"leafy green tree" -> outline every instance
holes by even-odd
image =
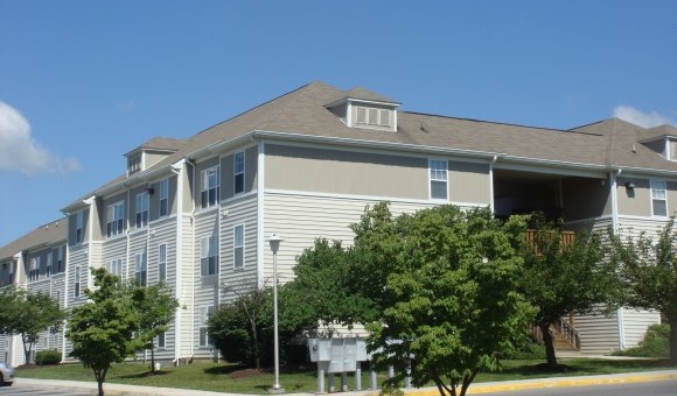
[[[480,370],[496,370],[500,367],[497,354],[511,348],[514,341],[523,337],[532,312],[517,289],[517,279],[522,260],[510,241],[518,237],[510,234],[518,227],[511,223],[505,225],[494,219],[488,210],[465,211],[453,206],[441,206],[393,218],[385,202],[367,212],[353,228],[356,234],[354,247],[351,251],[351,263],[355,289],[376,303],[381,311],[367,327],[371,333],[368,339],[368,348],[375,353],[374,358],[377,367],[392,364],[401,369],[394,382],[401,381],[408,363],[413,357],[412,382],[419,386],[432,380],[442,396],[463,396]]]
[[[59,330],[66,313],[60,307],[58,301],[54,300],[46,293],[41,292],[35,293],[29,293],[13,286],[6,286],[0,294],[0,299],[4,306],[0,315],[2,331],[9,334],[20,334],[22,338],[26,363],[31,363],[34,346],[39,338],[39,333],[48,329]]]
[[[164,333],[168,330],[169,326],[175,317],[176,310],[179,306],[178,302],[173,296],[172,290],[165,283],[160,283],[148,286],[142,286],[136,285],[132,286],[131,291],[135,310],[138,318],[136,339],[143,349],[150,350],[151,354],[151,371],[155,372],[154,348],[155,350],[155,338]]]
[[[630,237],[624,238],[618,235],[613,235],[614,260],[619,266],[619,272],[624,292],[621,299],[622,303],[633,307],[658,310],[667,317],[670,328],[669,346],[671,364],[677,364],[677,234],[674,219],[671,219],[658,236],[657,241],[643,234],[634,238]]]
[[[614,261],[606,258],[608,251],[603,243],[601,234],[581,232],[576,234],[573,242],[563,243],[563,230],[552,223],[545,221],[538,215],[530,216],[530,227],[535,231],[532,238],[519,238],[514,240],[525,259],[520,276],[520,290],[532,306],[536,308],[535,323],[542,333],[545,346],[547,366],[554,370],[558,366],[554,344],[554,338],[550,331],[551,327],[564,317],[572,313],[585,314],[599,308],[601,304],[612,304],[617,295],[618,287]]]
[[[98,396],[104,396],[103,385],[108,371],[113,363],[119,363],[139,349],[139,345],[133,336],[137,328],[137,317],[131,296],[120,283],[119,278],[102,269],[91,269],[94,280],[95,290],[86,289],[84,292],[89,301],[82,305],[74,307],[71,311],[71,315],[66,336],[73,344],[73,349],[69,356],[77,358],[87,367],[92,369],[98,385]]]

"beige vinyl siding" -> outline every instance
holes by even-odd
[[[135,280],[136,261],[137,255],[146,253],[146,263],[147,277],[148,275],[151,251],[149,250],[150,234],[149,230],[144,229],[131,235],[129,239],[129,260],[128,260],[125,274],[129,280]],[[125,268],[123,265],[123,272]],[[146,279],[148,283],[148,277]]]
[[[572,221],[599,217],[612,214],[610,197],[611,183],[605,180],[580,178],[575,178],[564,178],[562,181],[562,195],[565,221]]]
[[[67,278],[69,282],[67,300],[68,301],[67,306],[70,307],[80,305],[86,302],[86,298],[84,294],[84,290],[87,286],[89,275],[88,248],[87,246],[80,245],[69,248],[69,253],[67,271]],[[75,274],[75,270],[78,266],[80,269],[80,294],[77,298],[74,296]]]
[[[673,216],[677,215],[677,182],[670,182],[670,181],[666,183],[667,189],[667,204],[668,216]],[[677,160],[676,156],[673,160]]]
[[[257,287],[257,277],[258,273],[257,258],[257,199],[254,195],[247,198],[239,200],[222,207],[222,210],[227,210],[227,215],[222,218],[221,223],[220,246],[220,276],[222,284],[226,284],[235,288],[233,292],[222,294],[222,302],[228,302],[234,300],[238,294]],[[242,225],[244,229],[244,263],[243,268],[239,269],[234,268],[234,227]]]
[[[647,179],[623,178],[621,177],[617,179],[617,189],[618,215],[647,216],[651,216],[652,213],[649,180]],[[629,189],[625,187],[625,182],[631,182],[635,185],[634,189]],[[667,210],[672,210],[669,206]]]
[[[209,159],[196,164],[195,168],[194,193],[193,197],[195,204],[195,206],[198,211],[203,210],[201,206],[201,194],[203,186],[202,185],[202,171],[206,170],[213,167],[220,165],[219,158],[215,156]],[[219,190],[220,188],[220,199],[223,199],[224,189],[223,179],[224,169],[219,169],[220,175],[219,183],[220,183]]]
[[[68,242],[70,246],[75,245],[76,238],[77,216],[77,211],[75,211],[68,216]],[[89,218],[90,216],[88,208],[82,209],[83,221],[83,244],[88,242],[89,223]]]
[[[194,296],[193,292],[195,281],[195,236],[193,228],[191,225],[192,218],[188,215],[183,215],[182,219],[183,229],[178,231],[182,237],[177,243],[181,243],[181,251],[182,257],[178,257],[174,262],[167,264],[175,267],[174,273],[180,271],[181,275],[181,290],[178,290],[178,298],[182,308],[180,317],[181,323],[181,349],[180,353],[181,357],[190,357],[192,353],[192,346],[194,330],[193,327],[195,307],[194,306]]]
[[[366,208],[374,205],[380,201],[304,196],[299,195],[267,193],[265,197],[265,226],[264,235],[268,236],[275,232],[284,240],[281,244],[278,254],[278,270],[281,282],[286,282],[294,278],[292,269],[296,262],[294,258],[302,253],[304,249],[312,247],[316,238],[323,237],[331,241],[336,240],[342,241],[344,246],[351,245],[354,237],[353,233],[348,226],[359,221]],[[391,211],[395,216],[404,213],[412,213],[416,210],[434,206],[430,204],[415,204],[393,201],[391,205]],[[272,276],[272,253],[266,245],[264,248],[265,278],[269,280]]]
[[[160,161],[168,156],[168,154],[167,153],[163,153],[153,152],[146,151],[144,154],[145,170],[156,164]]]
[[[595,313],[584,315],[575,315],[574,326],[578,331],[581,343],[581,352],[585,354],[608,354],[620,348],[620,338],[617,315],[613,313],[608,316],[604,315],[600,308]]]
[[[150,196],[149,221],[154,221],[159,219],[160,193],[160,183],[164,180],[168,180],[168,216],[175,214],[177,210],[176,205],[177,176],[171,176],[173,177],[159,179],[149,185],[153,186],[154,193]]]
[[[448,182],[449,202],[463,203],[484,204],[488,206],[491,202],[491,181],[489,175],[490,169],[488,164],[482,164],[466,162],[458,162],[448,161]]]
[[[126,280],[129,279],[126,270],[129,258],[127,248],[127,240],[123,238],[119,238],[104,242],[102,251],[101,262],[101,266],[105,267],[111,260],[120,259],[122,260],[121,273],[122,271],[122,278]]]
[[[176,272],[176,221],[170,219],[160,223],[156,223],[151,226],[149,242],[148,267],[148,284],[154,284],[159,282],[159,246],[165,243],[167,247],[166,256],[166,279],[165,283],[174,291]]]
[[[290,191],[314,192],[328,194],[386,197],[396,199],[407,199],[428,200],[429,194],[428,159],[369,153],[288,146],[272,145],[265,145],[266,160],[265,181],[267,189]]]
[[[201,272],[201,238],[213,235],[219,236],[219,213],[215,210],[210,211],[204,211],[196,215],[195,226],[195,242],[193,246],[194,252],[192,263],[194,263],[192,277],[195,281],[194,286],[193,315],[193,337],[191,341],[194,351],[194,356],[206,358],[210,356],[210,347],[199,347],[199,329],[202,325],[201,315],[203,306],[211,305],[216,306],[218,301],[219,284],[217,275],[208,276],[202,277]],[[219,266],[222,271],[223,264],[219,256]],[[219,240],[219,250],[223,242]]]
[[[624,237],[635,237],[643,233],[648,237],[655,239],[668,222],[660,219],[644,218],[646,219],[620,216],[618,218],[618,232]]]
[[[223,157],[220,162],[221,166],[221,200],[232,198],[234,195],[234,155],[238,152],[244,152],[245,169],[244,176],[244,194],[255,191],[257,183],[258,151],[257,145],[253,147],[238,149]]]
[[[631,308],[623,308],[622,318],[623,316],[624,334],[625,341],[624,346],[626,348],[631,348],[637,346],[643,339],[647,330],[651,325],[660,324],[661,322],[660,314],[655,311],[644,310]]]

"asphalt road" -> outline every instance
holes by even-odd
[[[46,389],[40,390],[17,386],[16,387],[16,383],[14,386],[4,386],[0,387],[0,396],[93,396],[92,391],[75,392],[72,390],[61,390],[57,389],[45,390]]]
[[[585,386],[563,387],[545,388],[529,390],[489,393],[485,393],[482,395],[523,396],[571,396],[575,395],[582,396],[635,396],[639,395],[646,396],[677,396],[677,380],[662,380],[662,381],[604,385]],[[472,396],[472,386],[469,390],[470,396]]]

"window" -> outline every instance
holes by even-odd
[[[119,259],[114,259],[109,262],[107,266],[107,270],[112,274],[117,276],[120,277],[122,276],[122,259],[118,258]]]
[[[447,200],[447,160],[429,160],[430,178],[430,195],[431,199]]]
[[[137,229],[141,228],[146,227],[148,223],[149,203],[149,194],[145,192],[136,195],[136,212],[135,223]]]
[[[164,332],[158,335],[156,346],[159,348],[165,348],[166,344],[166,333]]]
[[[244,181],[245,163],[245,159],[244,152],[237,152],[234,156],[234,194],[244,193]]]
[[[65,247],[61,246],[57,248],[57,253],[56,272],[59,273],[63,271],[64,271],[64,248]]]
[[[84,221],[83,216],[83,211],[78,211],[76,214],[76,222],[75,239],[75,243],[78,244],[83,242],[83,225]]]
[[[391,118],[392,111],[389,109],[382,109],[367,107],[360,106],[356,106],[355,114],[356,118],[355,123],[360,125],[364,125],[380,127],[391,127],[392,123]]]
[[[135,276],[135,280],[138,285],[142,286],[146,286],[147,282],[147,257],[146,252],[136,254]]]
[[[80,267],[78,266],[76,267],[75,268],[75,278],[74,293],[74,297],[79,297],[80,295],[80,281],[81,283],[80,274]]]
[[[128,175],[130,175],[137,172],[141,170],[141,155],[137,155],[132,157],[128,158]]]
[[[58,290],[57,289],[55,298],[57,303],[60,308],[63,306],[62,301],[62,299],[61,290]]]
[[[203,276],[214,275],[218,273],[218,241],[216,236],[210,236],[208,237],[203,237],[201,240],[201,275]]]
[[[39,280],[40,262],[40,257],[33,257],[30,262],[29,271],[29,281],[35,281]]]
[[[159,279],[161,281],[166,281],[167,254],[167,244],[160,244],[158,248],[159,266],[158,265]]]
[[[46,277],[50,277],[52,273],[53,256],[53,252],[50,250],[47,254]]]
[[[201,200],[201,204],[202,208],[205,208],[213,206],[217,204],[219,199],[219,182],[218,167],[215,167],[202,171],[202,179]]]
[[[169,187],[168,179],[164,179],[159,184],[159,217],[167,216],[169,213],[168,203]]]
[[[234,249],[234,268],[239,269],[243,268],[244,264],[244,228],[243,224],[238,226],[234,227],[234,239],[233,243]]]
[[[208,306],[203,306],[201,310],[201,325],[199,335],[199,346],[202,347],[211,346],[212,342],[208,332],[208,320],[211,315],[215,312],[215,307],[212,305]]]
[[[651,180],[650,183],[651,194],[652,204],[652,212],[654,216],[667,216],[667,193],[666,182],[664,181]]]
[[[124,229],[124,202],[119,202],[108,206],[107,213],[107,237],[115,236],[122,233]]]

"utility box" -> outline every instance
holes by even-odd
[[[308,344],[311,362],[328,362],[328,368],[327,372],[331,374],[335,373],[352,372],[356,371],[358,361],[364,361],[368,360],[368,356],[366,352],[366,344],[363,339],[355,338],[335,338],[331,339],[309,339]]]
[[[308,342],[310,357],[311,362],[327,362],[331,360],[331,356],[332,346],[331,339],[309,339]]]

